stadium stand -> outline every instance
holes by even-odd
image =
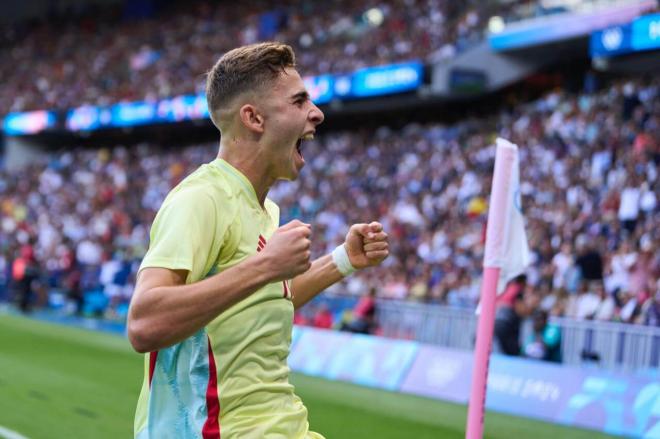
[[[400,129],[326,132],[304,147],[308,165],[299,182],[277,185],[270,194],[282,207],[284,221],[296,217],[315,224],[315,253],[325,252],[340,242],[347,225],[367,214],[380,218],[390,232],[392,254],[386,266],[351,278],[330,292],[358,296],[377,286],[378,297],[474,308],[478,298],[485,216],[493,156],[486,148],[498,133],[522,144],[521,156],[522,190],[533,260],[526,294],[538,297],[539,307],[554,316],[657,325],[660,269],[660,241],[657,174],[660,155],[660,81],[629,78],[594,93],[573,94],[559,90],[490,118],[475,119],[451,125],[412,123]],[[148,241],[148,226],[167,191],[201,163],[213,159],[217,145],[206,144],[165,151],[161,145],[143,144],[131,148],[71,149],[51,155],[19,172],[4,169],[0,175],[0,205],[3,211],[1,264],[8,274],[22,248],[31,248],[42,271],[43,286],[75,298],[83,291],[103,292],[110,302],[109,313],[125,310],[138,264]]]
[[[203,91],[205,72],[210,68],[209,62],[235,46],[269,38],[294,45],[300,70],[306,74],[349,73],[359,68],[412,59],[431,61],[451,57],[483,38],[484,19],[495,8],[503,8],[496,2],[453,2],[437,0],[398,0],[381,4],[369,0],[325,2],[287,0],[279,3],[277,8],[267,1],[245,3],[238,7],[228,2],[196,2],[174,3],[163,9],[157,9],[149,19],[128,19],[120,7],[94,8],[82,17],[65,15],[56,19],[7,25],[1,31],[0,56],[5,61],[0,66],[3,85],[0,89],[0,108],[16,111],[63,109],[84,105],[104,105],[125,101],[152,100]]]

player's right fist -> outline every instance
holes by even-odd
[[[307,271],[311,266],[310,258],[311,254],[311,243],[310,239],[311,233],[311,226],[298,220],[294,220],[277,229],[269,239],[262,252],[258,254],[262,259],[264,265],[268,270],[272,278],[272,282],[292,279],[297,276]]]

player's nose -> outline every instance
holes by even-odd
[[[322,111],[314,104],[312,104],[313,108],[311,110],[309,114],[309,119],[315,126],[321,124],[324,120],[324,115]]]

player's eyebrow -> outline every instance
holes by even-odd
[[[294,101],[294,102],[302,99],[305,100],[309,99],[309,93],[305,90],[303,90],[291,96],[291,100]]]

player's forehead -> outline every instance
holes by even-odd
[[[304,83],[299,73],[293,68],[286,68],[284,72],[279,75],[274,84],[273,91],[278,95],[287,98],[294,96],[299,93],[307,91],[306,90]]]

